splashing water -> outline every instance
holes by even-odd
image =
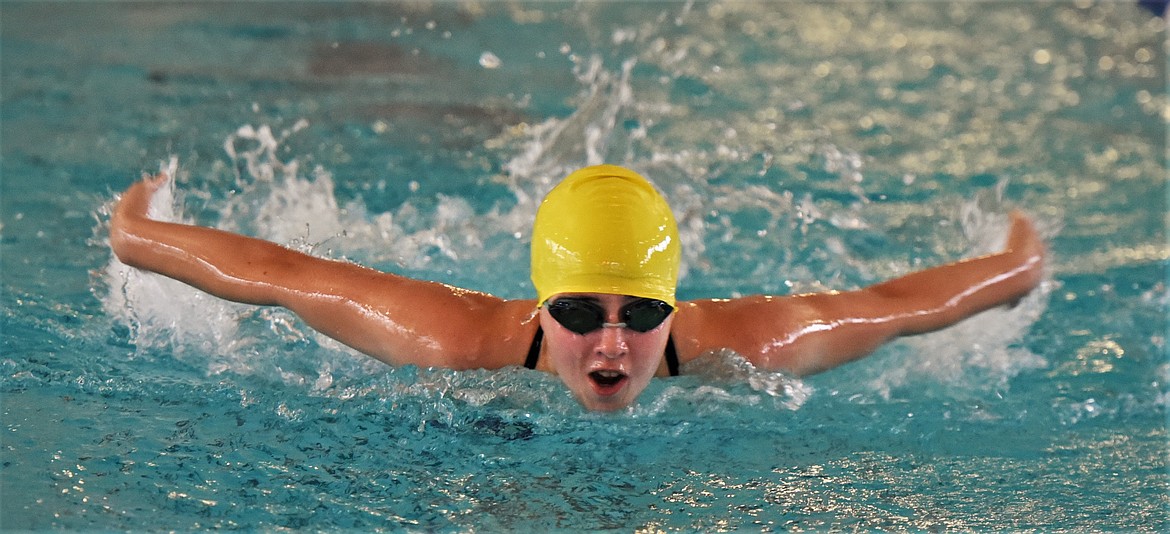
[[[895,342],[893,356],[876,376],[868,380],[868,388],[887,400],[894,390],[927,379],[932,382],[961,386],[961,391],[977,391],[1007,388],[1009,380],[1022,372],[1046,367],[1048,363],[1044,357],[1018,344],[1046,310],[1049,296],[1054,286],[1049,265],[1041,285],[1014,305],[990,309],[940,331],[902,339]],[[1001,182],[991,195],[982,195],[963,204],[960,209],[960,224],[969,249],[966,256],[972,257],[1002,251],[1010,225],[1010,218],[1003,213],[1002,193],[1007,182]],[[1043,225],[1040,230],[1049,235],[1054,231]]]

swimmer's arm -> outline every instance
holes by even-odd
[[[701,338],[685,339],[688,353],[679,353],[683,359],[697,356],[721,343],[746,357],[759,367],[788,371],[800,375],[814,374],[863,357],[894,338],[940,330],[984,310],[1017,302],[1039,284],[1042,278],[1045,253],[1043,242],[1029,220],[1021,214],[1013,212],[1008,244],[1003,252],[931,268],[855,291],[776,297],[751,297],[718,303],[702,302],[691,304],[697,310],[694,330]],[[684,306],[676,320],[676,328],[687,321],[688,309]],[[733,337],[721,332],[736,332]]]
[[[215,229],[152,220],[147,217],[151,195],[167,180],[163,175],[137,183],[124,193],[111,218],[110,241],[115,254],[128,265],[174,278],[221,298],[247,304],[280,306],[290,309],[317,330],[345,344],[388,363],[457,368],[495,368],[521,363],[535,327],[533,302],[510,301],[433,282],[410,279],[348,263],[309,256],[266,241]]]

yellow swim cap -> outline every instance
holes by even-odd
[[[628,295],[661,300],[674,307],[680,259],[680,248],[677,227],[670,207],[649,182],[633,171],[613,165],[600,165],[581,169],[569,175],[548,194],[536,212],[532,238],[531,277],[538,294],[538,304],[542,304],[555,294],[572,292]]]

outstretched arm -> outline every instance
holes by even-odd
[[[930,332],[952,325],[974,314],[997,306],[1015,303],[1038,285],[1042,278],[1045,250],[1042,241],[1030,221],[1021,213],[1014,213],[1006,250],[999,253],[952,263],[921,271],[855,291],[776,297],[754,297],[724,301],[698,301],[684,304],[676,320],[676,329],[685,328],[695,334],[682,339],[683,360],[716,348],[732,348],[760,367],[784,370],[802,375],[823,371],[864,356],[895,337]]]
[[[128,265],[174,278],[221,298],[249,304],[282,306],[293,311],[312,327],[356,349],[388,363],[457,368],[493,368],[520,363],[535,326],[532,302],[510,301],[433,282],[410,279],[348,263],[309,256],[266,241],[209,228],[157,221],[147,218],[151,196],[168,178],[162,174],[136,183],[124,193],[111,218],[110,244],[117,257]]]

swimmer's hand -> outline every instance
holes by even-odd
[[[1032,288],[1038,285],[1042,278],[1047,252],[1044,242],[1031,221],[1024,213],[1017,210],[1010,214],[1012,224],[1005,249],[1005,253],[1015,256],[1024,264],[1030,267],[1028,280]]]
[[[1010,214],[1012,225],[1010,229],[1006,246],[1003,254],[1015,258],[1021,270],[1020,284],[1028,289],[1024,293],[1008,301],[1006,305],[1014,308],[1026,294],[1039,285],[1043,278],[1047,252],[1044,242],[1031,221],[1025,214],[1017,210]]]
[[[111,248],[118,257],[125,262],[132,253],[132,244],[135,227],[148,219],[148,215],[151,199],[156,191],[170,179],[164,172],[154,176],[145,178],[135,183],[122,194],[111,215],[109,235]]]

